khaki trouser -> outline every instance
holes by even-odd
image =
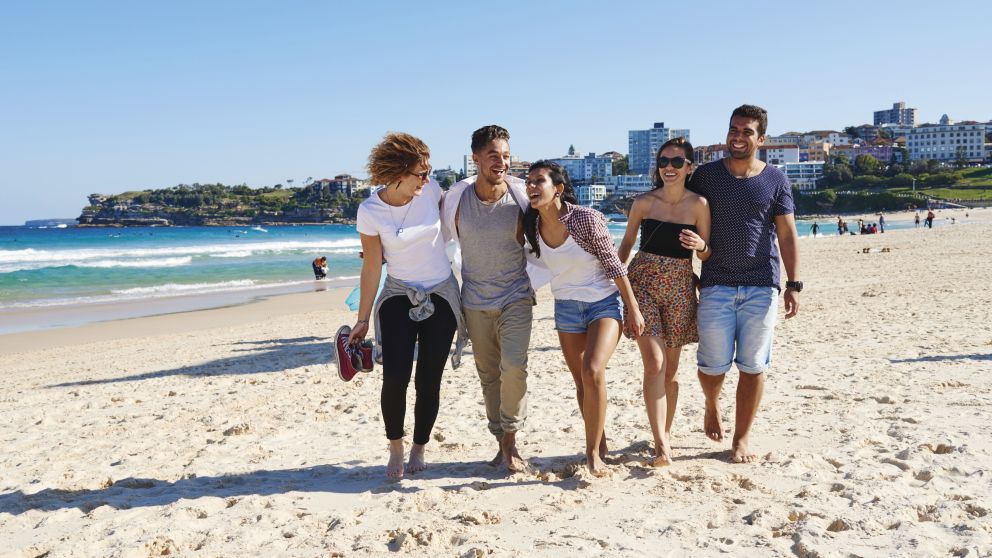
[[[527,396],[527,365],[533,313],[533,298],[528,296],[498,310],[480,310],[464,309],[464,316],[483,393],[490,432],[499,439],[504,433],[515,432],[521,427],[526,416]]]

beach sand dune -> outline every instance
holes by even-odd
[[[553,326],[550,292],[540,292],[530,356],[530,410],[519,446],[533,471],[512,476],[485,464],[495,453],[470,352],[460,370],[447,370],[427,470],[392,484],[384,480],[386,445],[379,409],[379,380],[374,372],[344,384],[330,362],[330,336],[354,316],[319,292],[240,307],[184,314],[147,331],[148,318],[24,335],[22,349],[7,340],[0,358],[0,554],[14,556],[366,556],[401,552],[427,556],[630,556],[687,555],[876,556],[980,556],[992,554],[992,454],[992,293],[987,286],[992,273],[992,211],[975,210],[953,227],[802,240],[804,290],[800,316],[778,325],[773,365],[751,443],[761,456],[755,465],[729,464],[729,443],[711,443],[702,433],[702,398],[695,375],[694,344],[681,356],[681,397],[673,435],[674,464],[664,469],[649,468],[650,436],[642,401],[640,357],[633,342],[623,340],[607,371],[611,474],[593,479],[582,466],[583,427]],[[736,370],[728,376],[723,399],[724,426],[731,427]],[[30,343],[42,335],[45,349]]]

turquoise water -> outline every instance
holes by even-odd
[[[316,256],[328,256],[330,284],[356,283],[360,270],[360,241],[352,225],[327,225],[322,226],[277,226],[249,229],[208,227],[168,228],[48,228],[0,227],[0,307],[10,308],[137,300],[178,295],[279,288],[289,292],[311,290],[314,283],[310,263]]]

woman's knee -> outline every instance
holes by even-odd
[[[605,366],[589,363],[584,363],[583,366],[581,375],[584,386],[598,386],[601,384],[605,383]]]

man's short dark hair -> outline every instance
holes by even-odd
[[[497,140],[504,140],[509,142],[510,136],[507,130],[497,125],[489,125],[478,129],[472,134],[471,149],[473,153],[478,153],[480,150],[491,142]]]
[[[735,117],[742,117],[752,119],[758,121],[758,132],[759,136],[763,136],[766,134],[768,119],[766,110],[758,106],[754,105],[745,104],[735,108],[731,116],[731,120]]]

